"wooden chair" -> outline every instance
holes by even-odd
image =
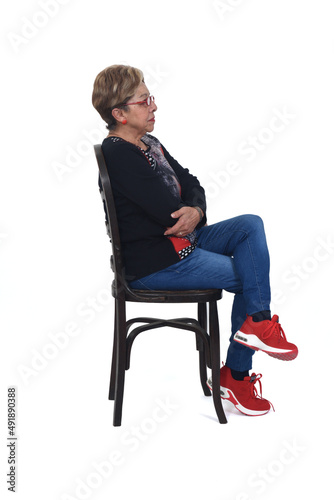
[[[195,333],[196,339],[196,347],[199,352],[199,363],[201,384],[205,395],[210,396],[211,392],[206,383],[207,379],[207,367],[212,369],[212,393],[217,416],[220,423],[227,423],[220,396],[220,350],[219,327],[217,309],[217,302],[222,296],[222,291],[217,289],[177,291],[164,291],[136,290],[129,287],[124,276],[124,270],[118,224],[112,189],[101,145],[95,145],[94,148],[99,170],[99,187],[105,211],[107,233],[112,245],[111,265],[114,275],[112,286],[112,295],[115,300],[114,327],[114,335],[109,392],[109,399],[114,401],[114,411],[113,426],[121,426],[125,376],[125,372],[130,366],[130,355],[133,342],[137,335],[143,331],[167,326],[191,331]],[[126,320],[126,302],[151,303],[197,303],[197,319],[189,318],[163,319],[148,317],[140,317]],[[209,334],[207,330],[207,308],[209,312]],[[130,328],[136,323],[141,323],[142,325],[132,329]]]

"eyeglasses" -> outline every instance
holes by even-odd
[[[140,104],[144,104],[144,103],[148,106],[149,106],[156,101],[155,100],[154,96],[149,95],[145,100],[144,100],[136,102],[128,103],[124,103],[124,106],[131,105]]]

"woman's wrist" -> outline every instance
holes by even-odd
[[[200,217],[199,223],[200,222],[201,222],[204,216],[204,214],[201,208],[197,206],[192,207],[195,208],[198,213]]]

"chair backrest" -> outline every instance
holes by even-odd
[[[121,244],[117,217],[112,188],[106,164],[101,145],[94,145],[94,149],[99,169],[99,177],[98,181],[100,193],[102,198],[105,214],[105,219],[106,229],[112,246],[111,267],[115,276],[115,281],[113,291],[117,296],[124,291],[129,289],[125,279],[124,268],[121,250]]]

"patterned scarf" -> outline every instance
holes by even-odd
[[[143,142],[150,147],[147,152],[143,150],[149,161],[151,166],[161,178],[165,185],[176,199],[178,205],[182,203],[181,192],[181,186],[176,174],[165,157],[160,142],[156,138],[148,134],[142,137]],[[194,244],[196,239],[196,230],[181,238],[189,240],[191,244]]]

